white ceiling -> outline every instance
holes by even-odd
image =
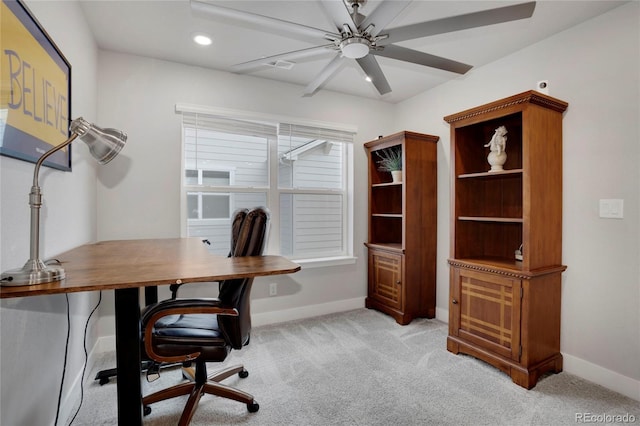
[[[237,23],[216,21],[199,16],[192,11],[188,0],[164,1],[152,1],[82,0],[81,6],[100,48],[225,71],[232,65],[264,57],[323,44],[314,44],[241,26]],[[397,43],[402,46],[451,59],[478,67],[491,62],[621,5],[624,1],[538,0],[533,18],[433,36]],[[464,77],[457,74],[377,56],[378,61],[392,89],[391,93],[381,96],[370,83],[365,82],[363,72],[352,59],[322,89],[396,103],[450,80]],[[224,6],[260,14],[322,29],[334,31],[333,23],[315,0],[274,1],[270,0],[215,1]],[[524,1],[438,1],[416,0],[405,9],[387,28],[421,22],[519,3]],[[300,92],[333,57],[333,54],[295,61],[295,66],[289,70],[266,66],[251,75],[300,85]],[[205,32],[213,37],[213,44],[206,47],[195,45],[191,39],[195,32]],[[359,11],[367,16],[381,1],[369,0]]]

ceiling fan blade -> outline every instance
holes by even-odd
[[[433,55],[395,45],[386,45],[382,50],[372,50],[371,53],[375,55],[417,64],[452,72],[460,74],[464,74],[473,67],[470,65]]]
[[[362,30],[367,28],[371,23],[375,27],[368,33],[372,36],[376,36],[401,12],[412,2],[411,0],[393,1],[388,0],[383,2],[370,14],[365,19],[361,25]]]
[[[303,97],[309,97],[314,95],[317,91],[321,89],[324,84],[344,65],[344,58],[338,53],[329,63],[314,79],[313,81],[308,84],[303,93]]]
[[[386,39],[382,40],[377,44],[383,45],[450,32],[466,29],[501,23],[532,17],[536,2],[529,2],[515,5],[492,9],[430,21],[399,27],[389,29],[385,32],[390,36]]]
[[[318,46],[280,54],[249,61],[231,66],[231,71],[235,73],[240,73],[249,72],[254,69],[263,67],[267,65],[274,66],[277,61],[282,60],[286,61],[311,57],[328,53],[334,53],[335,44],[326,44],[328,45]]]
[[[356,60],[365,73],[371,80],[372,84],[376,87],[377,91],[382,95],[391,92],[391,88],[378,63],[374,56],[368,55],[364,57]]]
[[[210,18],[225,20],[232,20],[238,23],[249,25],[251,29],[257,29],[279,34],[294,35],[316,43],[320,39],[340,39],[340,34],[279,19],[234,9],[224,7],[200,0],[191,0],[191,6],[192,10]]]
[[[332,20],[337,30],[341,33],[345,24],[348,25],[352,33],[357,31],[357,25],[355,24],[349,11],[343,0],[337,1],[318,1],[321,6]]]

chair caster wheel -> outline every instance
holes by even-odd
[[[258,411],[259,409],[259,405],[254,399],[254,401],[246,405],[249,412],[254,413]]]
[[[152,410],[150,406],[144,406],[143,409],[143,415],[146,416],[150,414]]]
[[[240,378],[244,378],[248,377],[249,373],[247,370],[243,369],[238,374]],[[257,412],[257,409],[256,410]]]

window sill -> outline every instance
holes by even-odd
[[[302,259],[298,260],[294,259],[289,259],[292,261],[301,265],[303,269],[317,268],[322,267],[327,267],[345,265],[351,264],[355,264],[357,260],[357,257],[349,256],[339,256],[337,257],[316,258],[310,259]]]

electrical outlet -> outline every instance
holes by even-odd
[[[277,294],[277,283],[271,283],[269,286],[269,296],[276,296]]]

